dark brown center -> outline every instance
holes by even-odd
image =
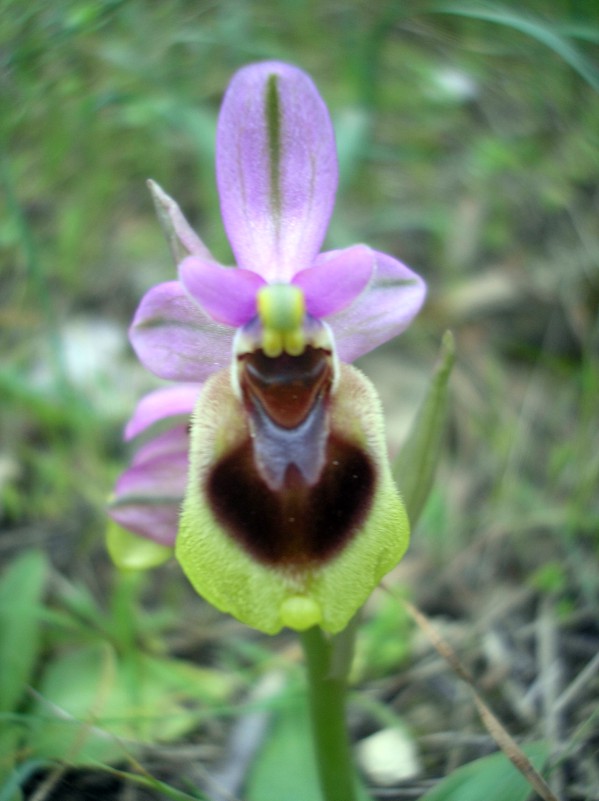
[[[370,510],[374,491],[375,469],[369,457],[356,446],[335,435],[330,435],[326,447],[325,466],[316,485],[307,486],[298,473],[290,468],[284,487],[277,491],[271,491],[256,470],[251,440],[246,441],[231,452],[214,467],[207,477],[206,492],[212,511],[225,530],[260,562],[271,565],[294,567],[315,566],[326,562],[351,540]]]

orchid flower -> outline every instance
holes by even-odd
[[[153,392],[141,401],[125,431],[127,439],[147,436],[117,484],[111,514],[116,522],[156,547],[156,562],[174,546],[177,558],[197,592],[221,610],[266,633],[276,633],[283,625],[302,630],[317,624],[331,633],[343,629],[383,576],[398,563],[407,546],[410,527],[388,465],[380,404],[371,382],[348,363],[403,331],[424,303],[425,285],[420,277],[396,259],[361,244],[320,253],[334,204],[338,175],[334,133],[327,109],[310,78],[300,69],[278,62],[265,62],[244,67],[234,76],[223,100],[217,128],[216,172],[223,221],[238,266],[220,266],[186,221],[176,203],[153,183],[156,204],[179,254],[178,279],[153,287],[141,301],[129,334],[140,361],[157,376],[179,383]],[[111,552],[118,557],[121,534],[113,534]]]

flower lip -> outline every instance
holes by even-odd
[[[341,631],[380,580],[400,559],[407,545],[409,526],[387,462],[380,407],[375,391],[359,371],[341,363],[338,391],[330,396],[329,425],[323,472],[314,486],[297,480],[299,471],[291,470],[282,489],[273,491],[257,469],[252,437],[241,400],[231,393],[230,376],[224,372],[212,376],[204,387],[195,410],[191,436],[190,474],[176,546],[176,556],[197,591],[218,608],[271,635],[286,624],[299,629],[307,623],[303,615],[286,614],[297,600],[320,612],[316,619],[327,633]]]

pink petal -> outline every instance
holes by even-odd
[[[122,474],[115,487],[115,497],[109,510],[110,516],[124,528],[165,545],[173,545],[177,534],[179,511],[186,485],[188,464],[187,450],[157,457],[140,465],[131,467]]]
[[[322,318],[340,311],[349,305],[364,291],[372,276],[375,264],[374,251],[363,245],[356,245],[345,249],[323,253],[317,258],[314,266],[297,274],[292,283],[299,286],[304,290],[306,300],[307,310],[313,317]]]
[[[264,279],[254,272],[237,268],[229,268],[194,257],[187,257],[179,267],[180,279],[188,292],[209,316],[217,322],[238,328],[256,315],[256,295],[261,286],[265,284]]]
[[[299,69],[279,62],[264,62],[243,68],[234,76],[224,98],[218,122],[216,164],[222,214],[226,230],[239,266],[253,270],[269,281],[289,281],[296,272],[311,265],[321,246],[333,208],[338,176],[337,160],[333,129],[327,109],[311,79]]]
[[[405,265],[388,255],[372,250],[375,261],[375,271],[371,282],[366,290],[352,305],[330,317],[327,321],[334,331],[338,354],[341,361],[350,362],[401,333],[410,323],[422,306],[426,293],[426,286],[422,278]]]
[[[163,419],[183,415],[190,416],[196,401],[200,387],[196,384],[180,384],[171,387],[167,387],[156,390],[143,397],[138,403],[133,415],[125,427],[124,438],[129,440],[135,437],[143,431]]]
[[[216,371],[226,366],[230,361],[234,329],[216,324],[188,295],[178,281],[156,285],[144,296],[136,313],[130,331],[130,340],[141,363],[161,378],[187,382],[200,382]]]

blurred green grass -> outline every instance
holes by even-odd
[[[153,177],[176,199],[209,246],[223,261],[231,258],[221,223],[214,180],[214,130],[220,99],[234,69],[252,60],[280,57],[311,72],[333,114],[341,160],[341,188],[328,242],[332,247],[363,241],[396,255],[424,275],[431,291],[426,309],[408,333],[381,352],[386,369],[405,370],[408,400],[416,399],[432,367],[442,332],[449,326],[456,334],[458,358],[447,452],[412,548],[417,557],[444,567],[499,537],[506,545],[500,562],[485,569],[481,583],[507,567],[519,581],[534,581],[546,562],[559,565],[569,602],[597,608],[599,587],[595,564],[599,542],[599,359],[599,146],[599,3],[569,0],[492,3],[259,1],[215,2],[116,0],[108,2],[2,0],[0,7],[0,139],[2,184],[0,290],[0,482],[3,561],[9,562],[28,544],[45,547],[60,572],[82,576],[99,595],[105,587],[92,566],[100,563],[109,587],[110,571],[103,558],[104,502],[126,457],[119,430],[139,393],[152,385],[126,345],[126,327],[145,288],[175,275],[144,182]],[[164,602],[182,599],[178,575],[168,571],[159,586]],[[405,404],[404,393],[391,390],[385,404]],[[375,361],[366,358],[363,369],[375,371]]]

